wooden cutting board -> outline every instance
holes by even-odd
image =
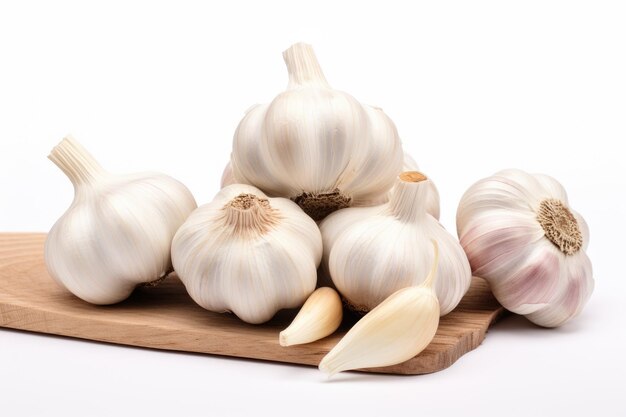
[[[310,344],[290,347],[281,347],[278,342],[278,333],[289,324],[297,311],[281,311],[271,322],[261,325],[250,325],[242,322],[233,315],[211,313],[197,306],[187,294],[183,285],[176,276],[169,276],[157,287],[139,287],[127,301],[111,306],[95,306],[78,299],[55,283],[47,273],[43,258],[45,234],[21,233],[0,233],[0,326],[10,328],[141,347],[222,355],[317,366],[321,359],[339,340],[358,318],[347,314],[339,331],[324,339]],[[400,374],[421,374],[439,371],[449,366],[465,353],[478,347],[483,340],[488,328],[505,311],[493,297],[485,280],[474,277],[470,290],[456,309],[441,319],[439,328],[433,342],[419,355],[404,363],[383,368],[369,369],[364,371]]]

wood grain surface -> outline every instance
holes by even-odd
[[[268,323],[261,325],[248,325],[233,315],[211,313],[197,306],[187,294],[183,285],[174,275],[169,276],[157,287],[139,287],[127,301],[111,306],[93,306],[77,298],[54,282],[47,272],[43,258],[44,233],[0,233],[0,326],[10,328],[141,347],[222,355],[317,366],[322,357],[332,348],[358,318],[348,313],[339,331],[324,339],[307,345],[281,347],[278,342],[278,333],[286,327],[297,311],[282,311]],[[448,367],[465,353],[479,346],[489,327],[505,311],[493,297],[485,281],[474,277],[470,290],[456,309],[441,319],[439,328],[433,342],[419,355],[401,364],[363,371],[400,374],[419,374],[435,372]]]

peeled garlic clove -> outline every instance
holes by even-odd
[[[316,270],[321,258],[322,250],[321,236],[317,225],[292,201],[282,198],[269,198],[258,189],[249,185],[235,184],[223,188],[211,202],[196,209],[179,229],[172,242],[172,257],[174,268],[194,301],[207,310],[218,312],[230,311],[248,323],[262,323],[270,320],[279,309],[300,307],[315,288],[317,278]]]
[[[331,376],[339,372],[355,369],[388,366],[404,362],[417,355],[428,346],[434,337],[439,323],[439,302],[432,287],[437,275],[438,250],[434,241],[434,260],[429,274],[422,285],[404,288],[394,293],[363,317],[320,362],[319,369]]]
[[[371,201],[387,193],[400,169],[402,161],[402,147],[394,123],[379,109],[361,104],[350,95],[331,88],[324,76],[311,46],[298,42],[283,53],[289,76],[289,84],[286,91],[278,95],[270,104],[258,105],[250,109],[240,123],[235,133],[231,161],[234,178],[239,182],[254,185],[270,195],[291,198],[316,220],[322,219],[330,212],[363,201]]]
[[[459,242],[441,226],[439,222],[426,211],[431,191],[430,180],[420,173],[409,171],[399,175],[389,202],[381,206],[343,209],[328,216],[320,225],[324,248],[323,265],[320,269],[322,277],[328,272],[335,286],[354,310],[369,311],[399,289],[420,284],[426,275],[434,257],[430,244],[431,239],[438,240],[444,254],[438,266],[440,278],[436,285],[442,316],[453,310],[471,285],[471,272],[468,260]]]
[[[343,309],[340,297],[334,289],[327,287],[321,287],[314,291],[303,306],[288,328],[282,331],[279,335],[279,342],[281,346],[288,346],[309,343],[323,338],[335,332],[341,323],[343,316]]]
[[[508,310],[523,315],[536,324],[547,327],[559,326],[579,314],[592,292],[594,287],[590,262],[584,251],[589,241],[589,230],[583,218],[569,207],[566,190],[554,179],[542,174],[530,174],[520,170],[505,170],[477,182],[464,194],[457,212],[457,230],[475,275],[485,278],[489,283],[496,298]]]
[[[68,177],[74,185],[74,199],[69,209],[51,228],[45,243],[45,262],[51,276],[76,296],[92,304],[112,304],[126,299],[138,284],[157,280],[171,271],[170,248],[172,239],[177,229],[196,206],[194,198],[185,186],[171,177],[157,173],[146,173],[126,175],[116,175],[106,172],[90,154],[73,138],[67,136],[51,152],[49,157]]]

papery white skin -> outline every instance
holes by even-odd
[[[174,268],[193,300],[207,310],[218,312],[230,311],[248,323],[262,323],[270,320],[279,309],[300,307],[316,287],[316,269],[320,262],[322,251],[321,235],[315,222],[290,200],[282,198],[269,198],[257,188],[249,185],[233,184],[222,189],[211,202],[200,207],[193,212],[177,232],[172,243],[172,257]],[[267,199],[276,219],[275,224],[269,225],[265,231],[250,229],[244,234],[236,232],[227,226],[224,215],[228,203],[241,194],[249,194],[261,199]]]
[[[117,175],[106,172],[78,142],[68,136],[53,149],[49,158],[63,170],[73,183],[75,191],[74,199],[68,210],[51,228],[45,243],[45,261],[50,275],[71,292],[85,301],[95,304],[112,304],[126,299],[138,284],[157,280],[171,271],[170,248],[172,239],[177,229],[196,206],[193,196],[183,184],[168,176],[157,173],[144,173],[125,175]]]
[[[231,158],[233,177],[235,181],[257,186],[269,195],[294,198],[305,192],[317,194],[329,193],[337,189],[355,205],[375,199],[387,193],[400,170],[403,153],[400,140],[393,122],[379,109],[361,104],[350,95],[333,89],[328,84],[310,46],[302,43],[294,45],[283,53],[290,77],[288,89],[270,103],[252,107],[240,123],[235,133]]]
[[[419,285],[427,274],[434,257],[431,239],[439,242],[442,254],[438,267],[438,279],[435,289],[441,308],[441,315],[447,314],[456,307],[471,285],[471,273],[469,263],[458,241],[427,211],[426,202],[430,201],[428,195],[432,190],[429,179],[417,182],[407,182],[398,178],[391,199],[387,204],[371,207],[346,208],[331,214],[319,225],[322,233],[324,253],[320,275],[322,279],[327,272],[337,289],[355,309],[367,311],[372,309],[395,291],[408,286]]]
[[[472,185],[462,197],[457,213],[457,229],[460,240],[470,261],[474,274],[487,280],[499,302],[510,311],[524,315],[533,322],[544,327],[555,327],[563,324],[580,313],[592,293],[594,286],[591,264],[585,252],[589,238],[589,231],[585,220],[569,206],[566,191],[557,181],[546,175],[530,174],[520,170],[509,169],[501,171]],[[582,236],[582,248],[572,255],[567,255],[548,239],[536,216],[542,200],[555,199],[563,203],[575,217]]]

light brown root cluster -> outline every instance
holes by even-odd
[[[265,233],[278,223],[279,215],[270,205],[269,200],[250,194],[242,193],[227,203],[224,207],[225,221],[225,225],[230,226],[233,233],[243,234],[256,233]]]
[[[564,253],[568,255],[572,255],[579,251],[583,245],[583,238],[577,220],[571,212],[561,201],[554,199],[545,199],[540,204],[537,219],[545,232],[545,236]]]
[[[316,221],[319,221],[323,219],[331,213],[339,209],[349,207],[352,200],[350,197],[346,196],[339,191],[339,189],[335,189],[331,192],[317,194],[304,192],[292,200],[301,207],[303,211]]]

